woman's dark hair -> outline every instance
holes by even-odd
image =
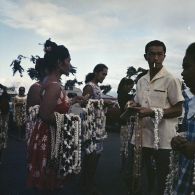
[[[68,49],[62,45],[58,45],[60,46],[57,46],[50,51],[51,52],[46,52],[44,56],[45,64],[45,68],[50,72],[56,69],[58,62],[58,61],[62,61],[67,58],[71,56],[70,55]]]
[[[108,67],[104,64],[97,64],[94,68],[93,73],[89,73],[87,74],[85,79],[85,83],[87,83],[93,80],[95,76],[95,72],[96,73],[103,71],[104,69],[108,69]]]
[[[123,90],[124,86],[129,85],[134,85],[134,81],[132,79],[124,77],[125,78],[122,78],[118,86],[117,93],[120,94],[118,93],[123,93]]]
[[[53,42],[49,39],[45,41],[47,42],[44,43],[44,50],[46,53],[51,51],[57,47],[57,44],[54,42]]]
[[[158,40],[154,40],[146,44],[145,49],[145,53],[147,53],[149,49],[149,47],[156,46],[162,46],[164,51],[164,55],[166,52],[166,47],[164,43]]]

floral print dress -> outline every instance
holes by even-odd
[[[50,131],[52,127],[47,124],[44,122],[39,118],[37,118],[30,140],[28,148],[27,147],[28,153],[28,176],[27,183],[28,187],[35,187],[41,189],[53,189],[63,187],[63,183],[66,178],[60,178],[57,174],[57,172],[55,168],[50,161],[51,153],[51,131]],[[61,114],[67,113],[69,109],[69,100],[67,96],[62,92],[61,93],[60,97],[58,100],[55,110],[55,112],[59,112]]]

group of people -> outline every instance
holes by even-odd
[[[8,94],[7,89],[4,85],[2,88],[2,93],[0,97],[0,163],[1,165],[2,158],[2,154],[3,150],[7,147],[8,134],[8,130],[14,122],[15,129],[16,128],[14,133],[16,136],[18,140],[24,140],[25,133],[26,115],[26,101],[25,88],[23,87],[19,87],[19,93],[12,99],[10,95]],[[13,112],[10,111],[12,108]]]
[[[83,95],[74,97],[70,99],[68,98],[66,93],[61,84],[61,76],[64,75],[68,76],[72,66],[70,62],[71,58],[70,54],[67,48],[62,45],[58,45],[51,41],[47,41],[44,49],[45,53],[43,58],[37,60],[35,68],[39,74],[38,82],[34,83],[30,88],[27,97],[27,114],[31,115],[33,108],[38,106],[38,112],[35,111],[36,117],[27,117],[28,134],[27,139],[27,153],[28,174],[27,183],[29,187],[38,189],[43,194],[57,193],[58,190],[62,188],[69,175],[61,176],[56,168],[56,162],[51,161],[53,139],[52,134],[53,130],[58,131],[59,124],[55,114],[58,113],[67,117],[68,115],[72,116],[69,110],[70,106],[78,102],[81,106],[85,107],[89,99],[100,101],[101,99],[101,90],[98,84],[103,82],[107,74],[108,68],[105,64],[97,64],[94,69],[93,73],[89,73],[86,77],[86,85],[83,90]],[[96,187],[95,180],[96,172],[98,161],[103,150],[103,138],[99,137],[97,139],[93,136],[94,147],[92,151],[86,152],[84,145],[89,143],[81,143],[82,147],[81,156],[82,156],[80,186],[81,193],[92,195],[98,194],[98,191]],[[103,103],[105,106],[113,103],[108,101]],[[67,128],[67,124],[62,124],[63,128]],[[54,137],[60,136],[57,132]],[[69,142],[68,137],[65,143]]]
[[[195,89],[195,43],[193,43],[187,48],[182,65],[183,69],[182,76],[186,85],[192,92],[184,97],[181,84],[177,78],[167,71],[163,64],[166,54],[166,45],[157,39],[148,43],[145,47],[145,52],[144,57],[149,66],[149,70],[136,83],[132,79],[124,78],[120,81],[117,92],[121,115],[120,121],[121,125],[120,137],[121,139],[121,160],[122,170],[127,177],[126,182],[128,194],[157,194],[162,195],[166,194],[185,195],[194,194],[195,186],[195,105],[194,99]],[[56,168],[56,162],[51,161],[53,139],[52,131],[58,131],[59,124],[65,129],[67,129],[67,124],[60,124],[56,117],[56,113],[63,115],[69,114],[69,109],[72,104],[78,103],[84,108],[89,100],[101,100],[102,98],[99,83],[102,83],[108,73],[108,67],[104,64],[97,64],[91,73],[86,76],[85,85],[82,96],[77,96],[69,99],[61,85],[61,75],[68,76],[72,67],[71,63],[71,57],[69,51],[65,46],[57,44],[48,40],[44,46],[44,57],[37,59],[35,67],[38,81],[31,86],[28,93],[25,105],[27,113],[26,120],[27,138],[27,162],[28,172],[27,183],[29,187],[35,188],[43,194],[55,194],[57,189],[61,189],[69,176],[59,176],[59,172]],[[93,138],[94,146],[92,152],[87,152],[84,149],[81,154],[82,158],[80,180],[80,188],[83,194],[88,195],[96,195],[100,194],[96,186],[95,181],[96,173],[99,159],[103,151],[103,138],[99,137]],[[8,116],[8,111],[1,107],[0,128],[0,140],[4,139],[2,132],[4,119]],[[182,128],[185,133],[181,135],[176,132],[178,120],[182,113],[185,109]],[[129,93],[132,89],[135,84],[136,84],[136,92],[135,96]],[[112,106],[113,102],[104,100],[104,106]],[[5,146],[1,140],[0,147],[1,151]],[[19,100],[24,99],[24,93]],[[86,145],[81,142],[83,148]],[[22,123],[18,125],[22,128]],[[58,133],[55,134],[57,140]],[[177,160],[173,163],[173,158]],[[25,90],[22,88],[21,93]],[[80,117],[82,121],[82,113]]]
[[[166,50],[165,44],[157,39],[148,43],[145,47],[145,52],[144,56],[149,66],[149,70],[145,75],[140,78],[136,84],[136,94],[133,100],[127,93],[121,99],[121,95],[118,91],[119,104],[123,113],[121,116],[129,125],[121,126],[122,148],[122,161],[124,158],[124,153],[128,155],[128,176],[128,188],[129,194],[161,194],[167,195],[171,194],[178,195],[189,195],[195,193],[195,154],[194,131],[195,123],[194,94],[195,82],[194,78],[195,68],[195,43],[193,43],[187,48],[182,65],[183,69],[182,76],[186,85],[191,91],[190,95],[182,91],[182,87],[181,82],[166,70],[163,64],[165,58]],[[182,114],[182,110],[185,110],[182,126],[180,134],[177,131],[178,119]],[[126,85],[124,83],[124,89],[130,87],[131,83],[129,80]],[[125,138],[130,137],[128,141],[123,141],[125,132]],[[124,144],[129,144],[129,148],[123,147]],[[133,118],[134,116],[134,120],[128,121]],[[125,105],[125,110],[123,109]]]

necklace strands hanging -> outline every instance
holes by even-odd
[[[105,130],[106,120],[106,118],[104,108],[104,103],[103,99],[96,100],[92,99],[89,99],[87,105],[85,109],[84,107],[84,114],[82,123],[83,131],[83,139],[86,153],[92,153],[92,152],[97,150],[97,146],[96,143],[101,140],[105,139],[107,136],[107,134]]]
[[[142,119],[139,119],[138,113],[137,115],[136,113],[135,118],[133,121],[136,123],[132,126],[134,127],[135,137],[134,153],[133,166],[133,176],[132,189],[134,193],[138,192],[141,186],[141,170],[142,152]]]
[[[63,114],[55,113],[57,129],[55,132],[52,132],[51,145],[51,151],[52,151],[51,155],[52,159],[51,160],[55,162],[55,166],[58,172],[59,177],[60,176],[66,176],[70,174],[77,174],[80,172],[81,168],[81,120],[79,116],[71,113],[69,114]]]
[[[159,124],[163,117],[164,112],[162,108],[153,108],[153,110],[155,114],[155,116],[153,120],[154,126],[154,149],[158,150],[159,146],[159,140],[160,142],[159,133],[159,129],[158,131]]]

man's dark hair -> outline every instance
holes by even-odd
[[[25,91],[25,87],[21,86],[20,88],[19,86],[19,91]]]
[[[166,47],[164,43],[158,40],[154,40],[146,44],[145,49],[145,53],[147,53],[149,49],[149,47],[156,46],[162,46],[165,54],[166,52]]]
[[[193,43],[191,43],[186,50],[186,54],[184,55],[189,56],[191,57],[194,62],[195,60],[195,42]]]

